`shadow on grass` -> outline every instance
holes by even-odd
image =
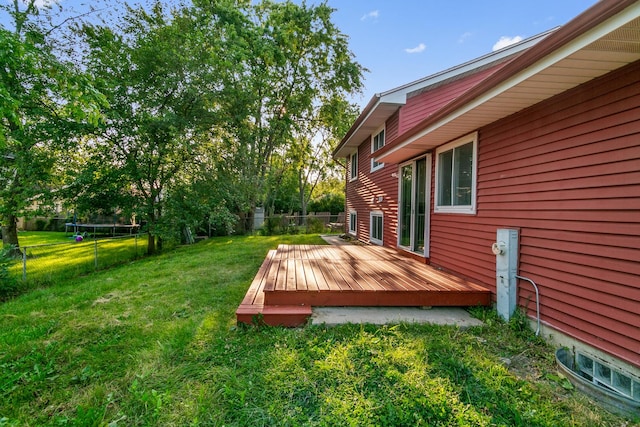
[[[318,237],[300,236],[219,238],[35,292],[0,306],[0,412],[6,425],[235,425],[239,426],[282,425],[389,425],[469,426],[508,425],[547,426],[564,425],[620,425],[620,419],[595,410],[590,403],[535,374],[552,367],[552,360],[544,357],[552,351],[541,342],[495,322],[469,330],[427,325],[400,325],[383,327],[351,325],[332,328],[311,325],[297,329],[235,326],[234,313],[268,250],[280,243],[322,244]],[[532,360],[531,378],[522,378],[506,368],[500,358],[525,354]]]

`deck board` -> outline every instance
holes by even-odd
[[[491,292],[480,285],[405,257],[388,248],[373,246],[358,246],[282,245],[276,250],[270,250],[237,311],[238,322],[244,322],[260,314],[266,324],[294,326],[303,323],[306,316],[310,315],[312,306],[452,306],[489,305],[491,301]]]
[[[328,285],[329,291],[351,291],[352,289],[349,283],[349,278],[345,276],[344,272],[337,268],[335,268],[334,259],[325,259],[320,260],[321,265]]]
[[[265,281],[265,277],[268,271],[272,261],[276,253],[275,249],[268,252],[268,253],[265,259],[254,279],[241,304],[249,305],[256,304],[263,304],[264,298],[264,294],[263,290]]]
[[[316,259],[308,260],[310,269],[313,271],[317,286],[317,290],[321,292],[322,291],[327,291],[330,289],[320,264],[322,261]]]

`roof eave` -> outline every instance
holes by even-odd
[[[366,138],[373,132],[384,124],[388,118],[392,116],[406,102],[394,100],[391,96],[388,101],[376,94],[365,108],[349,131],[332,154],[334,158],[344,158],[351,154],[362,142]]]
[[[627,0],[618,3],[600,2],[567,24],[558,31],[529,50],[447,106],[398,137],[398,144],[382,148],[375,160],[386,162],[399,162],[430,150],[446,142],[549,98],[630,63],[640,59],[640,38],[635,38],[634,31],[628,41],[633,46],[626,51],[606,53],[612,66],[598,71],[593,67],[594,73],[579,76],[556,88],[537,93],[521,90],[538,77],[553,74],[554,67],[559,68],[564,60],[595,52],[588,48],[607,38],[610,34],[628,24],[633,30],[637,29],[634,23],[640,16],[640,2]],[[508,94],[513,107],[505,107],[505,102],[499,103],[501,96],[504,100]],[[502,107],[498,113],[486,114],[498,103]],[[602,65],[601,59],[593,59],[594,64]],[[583,68],[589,61],[585,60]]]
[[[528,49],[558,29],[554,28],[502,49],[482,56],[442,71],[378,94],[374,95],[367,105],[360,114],[352,126],[342,139],[333,153],[333,158],[343,158],[349,155],[373,132],[378,129],[401,107],[406,104],[408,95],[419,90],[474,72],[485,67],[508,59]]]

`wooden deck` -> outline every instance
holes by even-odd
[[[464,306],[489,305],[491,301],[490,291],[484,287],[402,256],[390,249],[376,246],[364,246],[280,245],[277,249],[269,252],[236,313],[238,323],[249,323],[260,321],[270,325],[297,326],[303,324],[311,314],[311,306]]]

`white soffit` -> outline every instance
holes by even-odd
[[[397,162],[431,149],[459,136],[466,134],[572,88],[636,61],[640,59],[640,1],[573,40],[571,42],[491,89],[441,120],[428,126],[380,157],[378,161]]]
[[[382,102],[379,99],[367,115],[347,139],[342,141],[340,145],[333,154],[333,158],[343,158],[349,156],[360,144],[385,123],[387,119],[393,115],[404,103],[394,103]]]

